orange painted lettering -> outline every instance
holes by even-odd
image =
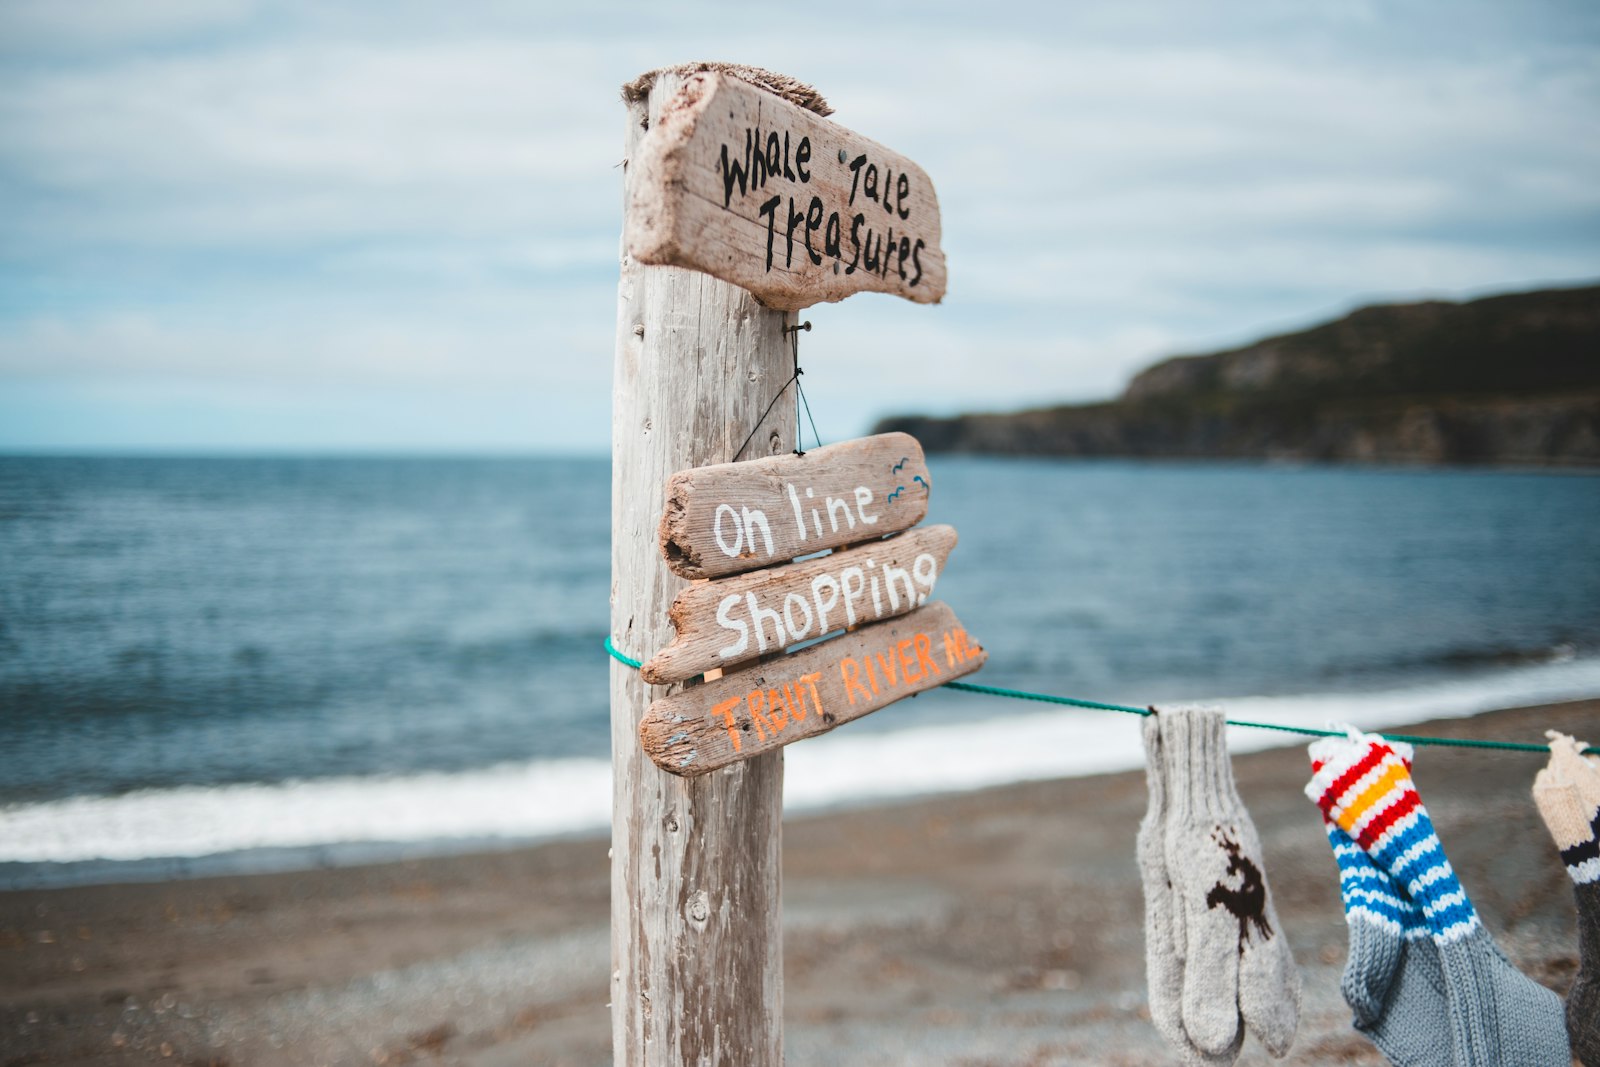
[[[782,689],[772,689],[767,692],[768,715],[776,730],[782,730],[787,726],[792,716],[792,708]]]
[[[818,715],[822,717],[825,713],[821,705],[817,683],[821,677],[821,672],[814,672],[801,677],[798,684],[803,683],[809,686],[812,698],[812,705]]]
[[[871,695],[860,681],[860,665],[856,660],[850,657],[845,657],[840,664],[841,674],[848,702],[853,707],[855,700],[855,690],[860,690],[864,700],[870,703]]]
[[[741,702],[741,698],[735,697],[713,706],[712,712],[713,716],[721,716],[725,721],[734,752],[739,752],[742,747],[742,740],[736,727],[734,709]]]
[[[879,692],[879,685],[876,674],[873,668],[872,656],[868,655],[862,657],[862,661],[872,693],[875,695]]]
[[[896,684],[899,664],[896,658],[892,652],[887,656],[880,651],[875,655],[879,666],[882,671],[886,684],[892,686]]]
[[[767,740],[767,730],[764,726],[771,727],[771,723],[766,721],[762,715],[762,708],[765,703],[765,697],[762,690],[757,689],[749,692],[745,698],[751,715],[752,720],[755,724],[761,741]],[[776,729],[772,728],[775,734]]]
[[[805,697],[801,682],[785,683],[785,695],[795,722],[801,722],[806,718]]]
[[[914,638],[917,660],[927,674],[938,675],[940,671],[931,655],[932,646],[930,638],[924,633],[917,633]]]
[[[912,642],[910,638],[899,641],[896,647],[896,653],[904,669],[904,676],[908,684],[919,680],[922,676],[921,669],[913,676],[912,669],[915,665],[914,658],[911,654]]]
[[[943,644],[948,666],[954,667],[963,657],[959,655],[959,647],[956,641],[955,634],[959,631],[946,631],[943,635]]]

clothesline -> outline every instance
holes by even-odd
[[[1145,716],[1152,714],[1152,708],[1129,706],[957,681],[944,684],[943,688],[970,693],[1087,709],[1109,711]],[[1384,733],[1384,738],[1416,745],[1486,749],[1549,754],[1549,745],[1462,738],[1446,738]],[[1226,719],[1227,725],[1297,734],[1314,737],[1332,737],[1345,736],[1339,731],[1242,720]],[[643,663],[617,650],[608,634],[604,648],[612,658],[634,669],[639,669]],[[1590,746],[1584,750],[1584,754],[1600,754],[1600,746]]]

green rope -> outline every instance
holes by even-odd
[[[1096,710],[1113,711],[1144,716],[1150,715],[1154,709],[1083,700],[1073,698],[963,682],[948,682],[942,688],[972,693]],[[1526,752],[1549,753],[1548,745],[1458,738],[1428,737],[1398,734],[1383,734],[1386,739],[1415,745],[1487,749]],[[1227,719],[1227,725],[1284,732],[1316,737],[1345,736],[1341,731]],[[616,648],[608,635],[605,641],[606,651],[616,660],[634,669],[641,668],[641,662],[625,655]],[[1600,754],[1600,746],[1588,746],[1583,754]]]
[[[605,647],[607,652],[615,659],[629,667],[634,669],[638,669],[642,667],[642,662],[631,658],[619,651],[613,644],[608,635],[605,640]]]

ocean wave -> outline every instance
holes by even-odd
[[[251,850],[303,850],[336,845],[433,842],[519,842],[604,830],[610,819],[610,767],[604,759],[563,759],[501,765],[467,772],[336,778],[266,784],[151,789],[118,796],[86,796],[0,808],[0,863],[33,865],[198,857]],[[786,804],[790,811],[816,810],[897,797],[962,791],[1012,782],[1131,769],[1144,762],[1137,729],[1113,713],[1061,708],[993,718],[991,698],[941,691],[919,699],[987,704],[975,720],[871,733],[843,730],[787,749]],[[1600,658],[1577,658],[1417,686],[1370,692],[1215,698],[1235,718],[1318,728],[1338,720],[1368,729],[1443,717],[1462,717],[1496,709],[1600,696]],[[1303,743],[1298,735],[1239,728],[1229,731],[1229,746],[1236,752]]]

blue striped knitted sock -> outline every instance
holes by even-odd
[[[1353,1027],[1370,1038],[1396,1067],[1451,1067],[1448,998],[1438,955],[1421,914],[1407,896],[1336,823],[1324,823],[1340,874],[1340,885],[1349,931],[1349,948],[1340,988],[1354,1015]],[[1351,742],[1342,739],[1328,739],[1311,746],[1314,771]]]
[[[1326,828],[1338,863],[1350,937],[1349,953],[1340,987],[1355,1016],[1352,1025],[1369,1038],[1396,1067],[1452,1067],[1448,997],[1439,957],[1420,912],[1402,892],[1340,828],[1330,823]]]
[[[1561,1004],[1554,993],[1525,977],[1505,960],[1487,933],[1446,858],[1402,756],[1380,737],[1356,734],[1355,743],[1326,762],[1314,775],[1307,792],[1329,818],[1357,843],[1420,910],[1438,952],[1448,998],[1454,1063],[1460,1067],[1495,1067],[1506,1064],[1546,1067],[1569,1067],[1571,1058]]]

